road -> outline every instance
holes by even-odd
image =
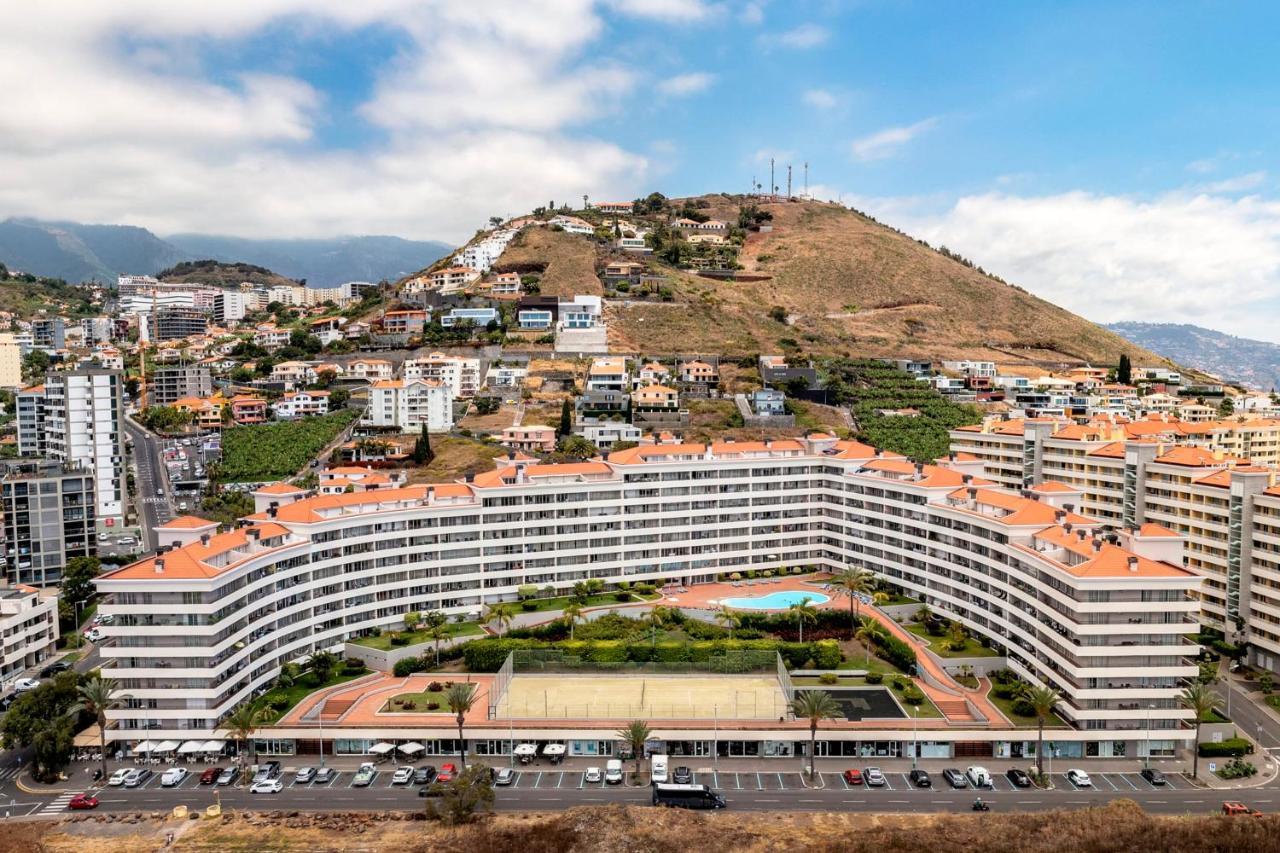
[[[1256,703],[1260,696],[1260,690],[1252,693],[1242,688],[1236,680],[1230,677],[1224,677],[1215,683],[1215,690],[1223,699],[1224,704],[1229,710],[1229,716],[1243,734],[1255,739],[1262,748],[1271,751],[1280,749],[1280,724],[1272,714]]]
[[[708,784],[725,795],[730,809],[752,811],[878,812],[923,813],[969,811],[976,795],[973,790],[913,789],[902,772],[888,772],[886,788],[849,787],[836,772],[821,772],[823,788],[807,788],[795,770],[741,772],[705,770],[696,772],[694,782]],[[286,767],[285,788],[280,794],[251,794],[246,788],[201,786],[195,773],[176,788],[163,788],[155,775],[138,789],[106,788],[97,792],[101,811],[167,810],[179,804],[199,809],[218,801],[232,808],[334,811],[409,810],[423,807],[415,786],[392,786],[390,770],[382,770],[369,788],[352,788],[353,773],[346,769],[327,786],[297,785]],[[1180,776],[1173,778],[1169,787],[1154,788],[1134,772],[1092,773],[1095,788],[1077,789],[1061,772],[1053,775],[1055,790],[1017,790],[1002,776],[996,778],[996,789],[980,792],[995,812],[1024,811],[1099,806],[1116,799],[1131,799],[1154,814],[1212,813],[1219,810],[1224,800],[1239,799],[1266,812],[1280,809],[1280,787],[1228,792],[1194,788]],[[650,803],[648,788],[616,787],[586,782],[581,771],[527,768],[520,772],[513,786],[496,788],[495,808],[501,811],[549,811],[584,805],[616,803],[643,805]],[[11,802],[14,815],[63,815],[72,792],[37,797],[14,789],[12,778],[0,778],[0,809]]]
[[[137,473],[135,484],[139,524],[141,528],[143,552],[154,551],[157,542],[154,528],[173,517],[169,499],[170,493],[162,457],[162,441],[158,437],[142,428],[126,417],[125,429],[133,444],[133,452]],[[163,496],[157,496],[157,490],[163,490]]]

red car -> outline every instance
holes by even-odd
[[[455,764],[451,763],[445,763],[440,768],[435,781],[440,782],[450,782],[454,780],[457,775],[457,768]]]
[[[846,784],[851,785],[859,785],[863,784],[863,779],[861,771],[858,769],[848,769],[843,772],[843,778]]]
[[[203,771],[199,779],[199,785],[212,785],[216,784],[218,778],[222,771],[221,767],[211,767]]]
[[[100,804],[98,799],[86,793],[82,793],[72,798],[68,804],[68,808],[75,810],[86,810],[95,808]]]

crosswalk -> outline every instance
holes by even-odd
[[[15,766],[0,768],[0,783],[2,783],[12,779],[16,779],[20,774],[21,768],[15,765]]]
[[[49,802],[41,809],[40,814],[57,814],[66,810],[70,801],[77,795],[74,793],[64,793]]]

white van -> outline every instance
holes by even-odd
[[[992,778],[986,769],[980,766],[971,766],[966,769],[966,775],[971,785],[975,788],[979,789],[992,787]]]
[[[656,754],[651,756],[651,783],[664,783],[668,782],[668,756],[664,754]]]
[[[611,759],[606,762],[605,774],[604,779],[607,785],[621,784],[624,778],[623,775],[622,761],[618,759]]]

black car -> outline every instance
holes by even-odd
[[[1154,786],[1163,786],[1168,783],[1164,775],[1160,770],[1153,768],[1144,768],[1140,774],[1147,782]]]
[[[672,781],[676,784],[692,784],[693,776],[691,769],[686,766],[678,766],[673,770]]]
[[[39,678],[49,678],[66,671],[71,668],[71,664],[65,661],[57,661],[47,666],[39,672]]]
[[[913,769],[909,774],[909,780],[916,788],[932,788],[932,783],[931,778],[928,772],[922,769]]]
[[[959,789],[968,787],[968,781],[964,774],[959,770],[954,768],[947,768],[942,771],[942,776],[952,788]]]
[[[429,765],[415,769],[412,779],[412,783],[416,785],[430,785],[436,778],[437,772],[435,767]]]
[[[1015,786],[1019,788],[1028,788],[1032,786],[1032,781],[1029,775],[1024,771],[1018,768],[1009,768],[1006,773],[1007,779]]]

